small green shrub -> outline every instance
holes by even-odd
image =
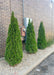
[[[43,21],[42,23],[41,21],[38,33],[38,37],[37,44],[39,49],[43,49],[47,47],[47,43],[45,35],[45,30],[43,25]]]
[[[26,51],[29,53],[36,53],[37,51],[37,45],[35,37],[35,34],[34,30],[33,23],[30,22],[30,19],[29,22],[26,32]]]
[[[50,45],[54,44],[54,39],[49,39],[47,42],[47,47],[52,46]]]
[[[8,36],[6,41],[6,45],[5,58],[8,63],[12,66],[13,66],[21,62],[23,56],[22,47],[21,37],[19,28],[17,19],[14,17],[14,12],[12,12],[11,19],[11,24],[9,25]]]

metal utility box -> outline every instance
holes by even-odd
[[[30,20],[32,23],[32,19],[31,18],[25,18],[24,19],[24,25],[27,30],[28,22],[29,24],[29,19],[31,19]]]

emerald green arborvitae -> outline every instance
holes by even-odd
[[[38,46],[39,49],[43,49],[46,48],[47,44],[46,38],[45,35],[45,30],[43,25],[43,21],[42,23],[41,21],[38,33],[38,38],[37,42]]]
[[[8,36],[6,42],[6,46],[5,57],[6,61],[10,64],[9,65],[13,66],[21,62],[22,60],[23,54],[22,49],[22,45],[20,32],[17,19],[14,17],[14,12],[12,12],[11,21],[10,26],[9,24]]]
[[[35,37],[34,27],[33,26],[33,22],[30,22],[30,19],[29,22],[26,32],[26,51],[29,53],[36,53],[37,51],[37,45]]]

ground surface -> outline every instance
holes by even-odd
[[[23,52],[23,58],[21,63],[13,67],[9,65],[5,60],[5,58],[0,58],[0,75],[27,75],[27,73],[29,73],[31,70],[39,64],[52,53],[54,52],[54,45],[50,46],[50,47],[48,47],[45,49],[44,50],[40,50],[38,49],[38,52],[34,54],[29,54],[26,52],[26,50],[24,50],[24,52]],[[43,67],[42,69],[45,69],[46,66],[47,71],[45,70],[45,71],[41,70],[42,73],[41,75],[44,75],[44,72],[46,72],[47,73],[47,75],[49,74],[47,73],[48,72],[48,67],[47,64],[48,62],[42,66],[40,67]],[[51,58],[51,61],[53,61],[53,59]],[[35,74],[38,73],[37,71]],[[50,75],[52,75],[51,73]],[[51,64],[53,66],[53,65]],[[50,59],[49,59],[50,60]],[[53,71],[53,70],[52,70]],[[43,71],[43,72],[42,71]],[[50,72],[50,71],[49,71]],[[30,74],[31,75],[31,74]],[[40,75],[40,74],[39,75]]]
[[[54,53],[52,54],[41,63],[41,64],[36,67],[29,73],[26,75],[54,75]]]

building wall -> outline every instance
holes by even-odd
[[[54,14],[52,13],[53,11],[52,10],[54,10],[53,7],[51,10],[50,6],[50,0],[26,0],[28,1],[24,0],[24,17],[28,17],[33,19],[34,27],[36,35],[37,38],[38,36],[38,32],[39,26],[41,21],[43,21],[46,33],[46,38],[49,38],[49,36],[52,36],[52,30],[53,26],[52,28],[53,22],[52,21],[53,17],[52,17]]]
[[[9,0],[5,1],[7,0],[0,0],[0,57],[2,54],[2,57],[5,51],[5,44],[7,35],[9,23],[10,21],[10,4]]]
[[[23,24],[23,0],[11,0],[11,13],[13,10],[15,14],[15,18],[16,16],[19,22],[19,25],[22,26]]]
[[[5,51],[6,41],[8,31],[9,23],[10,25],[10,20],[11,12],[14,11],[15,12],[15,16],[18,18],[19,24],[20,25],[24,24],[23,23],[23,15],[22,11],[23,13],[22,8],[22,0],[0,0],[0,56],[4,56]]]
[[[52,9],[51,10],[50,5],[50,0],[24,0],[24,17],[32,18],[33,19],[34,27],[36,36],[36,40],[38,36],[38,29],[41,21],[43,21],[45,29],[46,35],[47,40],[48,38],[52,38],[52,34],[54,33],[54,21],[53,23],[54,16],[54,12],[53,14],[54,10],[53,7],[54,9],[54,4]],[[10,20],[11,12],[14,11],[15,15],[17,18],[19,22],[19,26],[22,26],[23,24],[23,0],[0,0],[0,56],[4,56],[5,50],[6,40],[8,31],[9,23],[10,25]]]

